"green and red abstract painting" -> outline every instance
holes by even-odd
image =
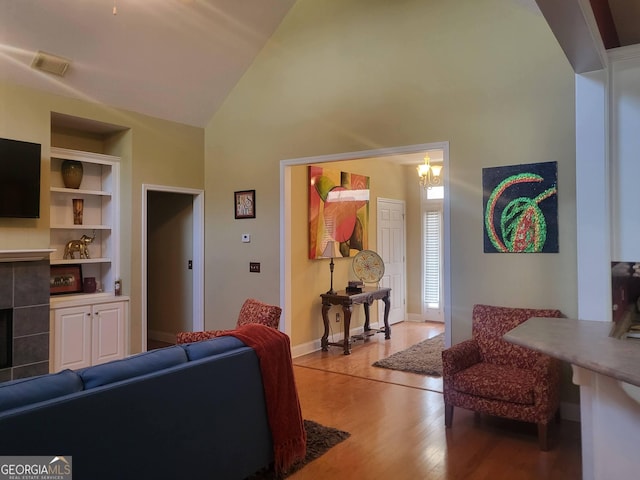
[[[320,258],[328,241],[332,240],[338,242],[342,257],[350,257],[368,248],[369,204],[369,177],[351,173],[309,165],[309,259]]]
[[[558,253],[558,212],[557,161],[540,163],[482,168],[484,220],[484,253],[504,252],[513,253]]]

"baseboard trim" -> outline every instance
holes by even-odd
[[[153,340],[160,341],[167,343],[176,344],[176,334],[174,333],[151,330],[148,330],[147,335],[148,338]]]
[[[581,418],[580,405],[575,403],[561,402],[560,407],[560,414],[562,419],[567,421],[580,422]]]
[[[440,320],[435,320],[425,319],[423,315],[422,314],[414,313],[410,313],[408,314],[407,315],[407,321],[414,322],[424,323],[425,322],[429,322],[444,323],[444,321]]]
[[[294,346],[292,349],[292,358],[296,358],[317,351],[321,350],[321,339]],[[340,333],[338,333],[329,338],[331,342],[341,342],[345,339],[341,329]],[[350,335],[357,335],[363,333],[365,327],[361,326],[350,330]],[[370,323],[371,328],[378,328],[377,323]],[[329,348],[338,348],[340,347],[332,346]]]

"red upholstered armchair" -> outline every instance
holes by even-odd
[[[255,299],[249,298],[244,303],[241,309],[237,320],[236,327],[251,323],[259,323],[273,328],[278,330],[282,309],[278,306],[264,303]],[[212,331],[192,332],[181,332],[177,334],[177,344],[187,343],[209,339],[220,335],[226,332],[225,330],[210,330]]]
[[[472,339],[457,344],[442,352],[443,368],[443,385],[445,409],[445,425],[451,428],[454,406],[478,412],[537,424],[540,450],[548,450],[548,423],[558,411],[561,367],[558,360],[538,352],[506,342],[502,336],[531,317],[564,317],[559,310],[513,308],[484,305],[475,305],[473,309],[472,326]]]

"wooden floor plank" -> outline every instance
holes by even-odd
[[[341,347],[330,346],[327,352],[320,351],[293,359],[294,365],[301,366],[381,381],[442,392],[442,380],[438,377],[430,377],[412,373],[392,370],[371,366],[375,361],[389,356],[421,341],[436,336],[443,331],[443,325],[439,323],[402,322],[391,327],[392,338],[386,341],[383,334],[377,334],[366,341],[358,341],[353,343],[350,355],[345,356]]]
[[[331,347],[329,352],[317,352],[294,359],[294,369],[302,407],[303,417],[350,432],[349,438],[290,477],[294,479],[393,479],[485,479],[534,480],[541,479],[576,480],[581,478],[580,428],[578,423],[564,421],[551,427],[552,451],[542,453],[538,448],[537,431],[535,425],[482,416],[478,420],[472,412],[455,409],[452,429],[445,429],[441,379],[371,367],[373,362],[437,334],[442,330],[442,325],[406,322],[393,326],[390,341],[378,334],[368,342],[359,342],[353,346],[351,355],[345,356],[339,347]]]

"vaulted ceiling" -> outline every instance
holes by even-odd
[[[204,126],[246,70],[296,0],[23,0],[1,0],[0,5],[0,79],[67,96],[84,99],[190,125]],[[57,55],[70,60],[71,64],[64,78],[30,68],[37,50]],[[114,4],[118,14],[113,14]]]
[[[0,79],[69,97],[80,98],[194,126],[205,126],[273,33],[296,0],[55,0],[5,0],[0,2]],[[561,10],[563,4],[591,1],[600,24],[608,31],[614,30],[620,45],[640,43],[640,0],[510,0],[537,10],[539,5],[547,17],[546,8]],[[39,50],[69,59],[71,63],[65,77],[43,73],[31,67],[35,53]]]

